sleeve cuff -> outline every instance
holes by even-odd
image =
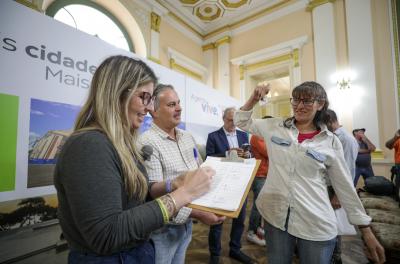
[[[178,225],[186,223],[188,220],[192,211],[192,209],[188,207],[182,207],[179,211],[177,215],[173,218],[171,223],[169,224],[176,224]]]

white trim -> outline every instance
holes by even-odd
[[[291,52],[296,48],[300,49],[303,45],[307,43],[308,39],[308,35],[304,35],[304,36],[278,44],[274,46],[263,49],[247,54],[243,56],[231,59],[231,63],[234,65],[251,64],[281,55],[286,54]]]
[[[204,78],[207,74],[208,71],[207,68],[195,61],[189,58],[175,50],[169,47],[167,48],[168,58],[169,59],[174,59],[176,63],[200,75]]]

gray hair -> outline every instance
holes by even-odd
[[[153,92],[154,102],[154,111],[155,111],[159,108],[160,104],[160,95],[163,91],[167,90],[171,90],[175,91],[174,87],[172,85],[168,84],[158,84]]]
[[[228,112],[235,111],[236,111],[236,108],[234,107],[227,107],[229,108],[225,108],[224,112],[223,110],[223,114],[222,118],[224,119],[228,113]]]

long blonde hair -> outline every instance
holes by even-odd
[[[75,124],[74,133],[79,133],[90,130],[99,130],[105,134],[114,146],[118,154],[122,164],[123,176],[126,190],[131,198],[134,197],[140,200],[144,200],[148,192],[146,179],[139,169],[134,159],[142,162],[141,156],[136,146],[138,133],[137,129],[133,129],[128,118],[128,105],[133,94],[136,89],[141,86],[150,83],[157,84],[157,79],[152,69],[143,62],[126,56],[112,56],[103,61],[94,74],[92,80],[88,98],[81,110]]]

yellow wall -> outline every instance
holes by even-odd
[[[301,50],[299,60],[300,60],[302,80],[315,80],[314,60],[314,56],[312,40],[312,22],[311,13],[302,10],[290,14],[266,24],[264,24],[255,28],[232,37],[231,46],[231,58],[235,58],[285,42],[305,35],[308,36],[308,41]],[[232,96],[239,98],[239,68],[232,65],[231,72]]]
[[[160,56],[161,64],[165,66],[169,67],[169,61],[167,51],[168,47],[172,48],[180,53],[204,66],[203,57],[203,53],[201,45],[198,44],[192,40],[176,29],[163,19],[162,18],[160,28]]]

